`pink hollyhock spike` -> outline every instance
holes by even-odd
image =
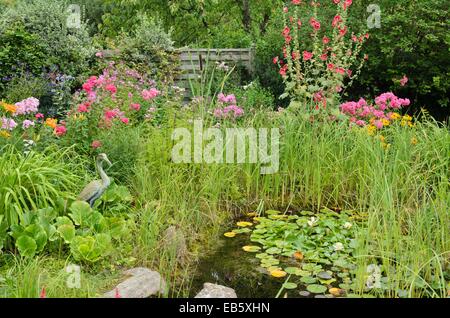
[[[38,297],[42,298],[46,298],[46,291],[45,287],[43,287],[40,293],[40,296]]]
[[[117,287],[115,290],[115,298],[122,298],[119,292],[119,290]]]

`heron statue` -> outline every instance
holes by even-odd
[[[103,168],[103,162],[107,162],[110,167],[112,165],[105,153],[102,153],[97,156],[96,161],[96,166],[100,176],[102,180],[97,180],[93,181],[87,185],[79,195],[77,199],[81,201],[85,201],[89,203],[92,208],[96,200],[100,198],[111,183],[110,179],[104,171]]]

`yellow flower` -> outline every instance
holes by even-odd
[[[382,145],[385,150],[388,150],[390,148],[391,144],[383,142],[382,141]]]
[[[386,119],[382,119],[383,126],[389,126],[390,125],[390,121]]]
[[[369,125],[367,128],[368,134],[372,136],[375,134],[376,130],[376,126],[372,125]]]
[[[234,232],[228,232],[224,234],[225,237],[232,238],[236,236],[236,233]]]
[[[403,116],[403,120],[407,121],[411,121],[412,119],[412,117],[408,115],[404,115],[406,116]]]
[[[57,119],[49,118],[47,118],[45,122],[45,126],[46,124],[47,126],[53,128],[51,129],[55,129],[57,125]]]
[[[411,140],[411,144],[414,145],[416,145],[418,142],[417,138],[413,137]]]
[[[1,103],[6,112],[9,112],[13,114],[14,113],[17,111],[17,107],[14,105],[9,104],[2,102]]]
[[[286,276],[288,274],[284,271],[280,270],[274,270],[270,272],[271,276],[278,278],[281,278]]]
[[[76,114],[73,116],[74,120],[84,120],[86,118],[84,114]]]
[[[241,221],[242,222],[237,222],[237,226],[242,227],[248,227],[253,225],[253,224],[249,222]]]
[[[0,132],[0,137],[7,138],[11,137],[11,134],[8,132],[3,130],[1,131]]]
[[[385,143],[385,137],[382,135],[380,135],[379,138],[382,143]]]
[[[397,113],[393,113],[390,115],[390,119],[395,120],[397,120],[401,118],[401,115]]]

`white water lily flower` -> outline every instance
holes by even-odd
[[[311,217],[309,221],[306,223],[311,227],[312,227],[317,224],[318,220],[316,217]]]
[[[344,245],[342,243],[338,242],[333,245],[335,246],[333,246],[335,251],[340,251],[344,250]]]
[[[348,222],[344,223],[343,227],[346,229],[350,229],[353,225],[351,224],[353,223]]]

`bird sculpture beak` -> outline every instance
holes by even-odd
[[[106,158],[104,159],[107,164],[108,164],[111,168],[112,164],[109,160],[110,159]]]

